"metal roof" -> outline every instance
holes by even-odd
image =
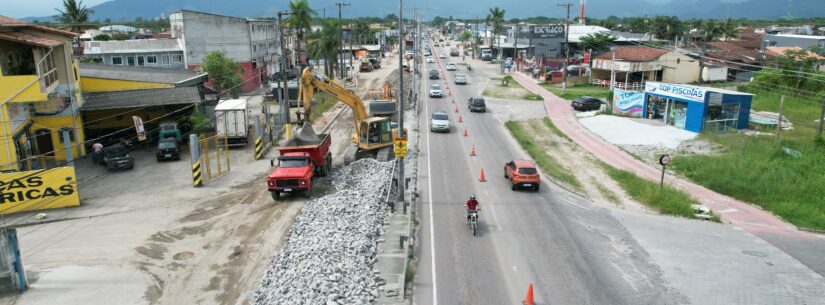
[[[178,88],[168,88],[102,92],[84,93],[84,102],[80,109],[81,111],[102,110],[111,109],[134,108],[169,105],[181,105],[198,103],[201,101],[199,91],[197,87],[182,87]]]
[[[177,87],[186,86],[190,86],[205,82],[208,74],[203,72],[199,72],[183,69],[131,66],[96,64],[88,64],[80,63],[80,77],[132,81],[171,84]]]
[[[88,41],[84,42],[84,55],[114,54],[129,53],[171,52],[183,52],[183,47],[178,39],[140,39],[138,40],[108,41]]]

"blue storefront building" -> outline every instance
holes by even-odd
[[[753,95],[745,93],[716,88],[695,86],[683,84],[675,84],[655,82],[646,82],[644,93],[644,117],[649,119],[660,120],[667,124],[690,131],[698,133],[704,131],[722,131],[734,129],[744,129],[748,127],[750,111]]]

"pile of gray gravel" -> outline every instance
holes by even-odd
[[[304,206],[291,229],[284,247],[272,260],[266,270],[259,287],[254,293],[251,303],[255,305],[272,304],[370,304],[379,294],[373,271],[379,240],[383,234],[383,226],[388,210],[383,201],[391,172],[393,162],[379,162],[373,159],[362,159],[333,172],[331,181],[336,190],[331,194],[309,200]]]

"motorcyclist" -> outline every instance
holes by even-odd
[[[480,204],[476,199],[476,195],[472,193],[469,199],[466,203],[465,205],[467,212],[467,220],[469,223],[471,213],[474,212],[480,211]]]

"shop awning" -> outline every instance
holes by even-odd
[[[84,93],[84,102],[79,109],[83,111],[129,108],[136,108],[171,105],[184,105],[198,103],[201,101],[199,90],[197,87],[180,87],[176,88],[168,88],[104,92]]]

